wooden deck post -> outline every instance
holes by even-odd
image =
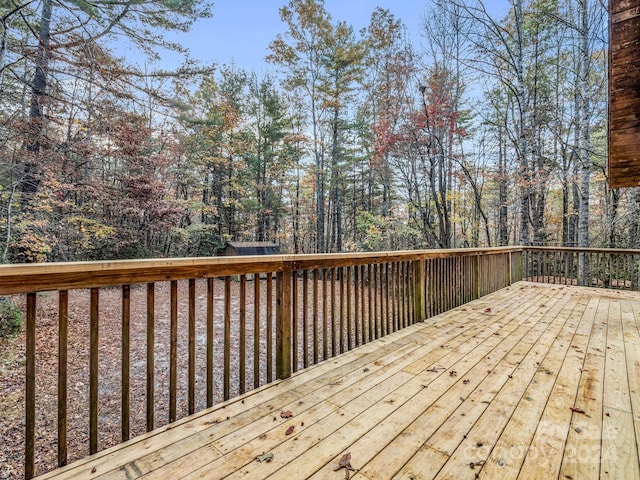
[[[413,317],[415,322],[421,322],[426,319],[425,306],[425,259],[420,260],[416,260],[412,262],[413,274],[413,305],[414,313]]]
[[[285,265],[284,269],[277,273],[277,280],[276,319],[276,378],[281,379],[290,378],[292,371],[292,363],[291,356],[292,352],[291,343],[291,301],[292,273],[290,265]]]

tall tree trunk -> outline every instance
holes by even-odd
[[[343,234],[342,227],[342,201],[340,180],[339,167],[339,107],[334,108],[334,115],[332,129],[332,162],[331,177],[332,195],[335,211],[333,228],[332,243],[336,252],[342,252],[342,238]],[[337,98],[335,99],[336,105],[338,104]]]
[[[40,173],[42,166],[40,162],[41,142],[44,135],[44,102],[47,94],[49,61],[50,55],[50,32],[52,12],[52,0],[43,0],[39,31],[38,48],[36,56],[34,77],[31,89],[31,98],[29,115],[30,137],[26,145],[27,157],[24,167],[24,180],[22,186],[22,191],[27,201],[40,189]]]
[[[508,245],[508,214],[507,195],[508,183],[506,168],[506,162],[503,145],[503,139],[502,137],[503,131],[501,127],[499,127],[498,135],[499,139],[498,146],[499,150],[498,169],[499,195],[499,237],[498,241],[500,246],[504,246]]]
[[[299,163],[298,163],[296,171],[295,201],[294,207],[293,224],[293,232],[294,254],[298,254],[301,253],[300,248],[299,230],[300,214],[300,180]],[[297,157],[296,162],[300,161]]]
[[[516,57],[516,74],[517,82],[516,87],[517,91],[518,111],[518,154],[520,166],[520,180],[521,184],[520,201],[520,235],[519,239],[521,245],[528,245],[530,242],[530,176],[528,155],[529,155],[528,135],[527,130],[529,126],[529,115],[526,109],[525,100],[525,94],[526,90],[524,70],[524,52],[523,23],[522,0],[516,0],[513,5],[517,36]]]
[[[578,246],[586,249],[589,245],[589,206],[591,165],[590,152],[590,121],[589,80],[589,39],[588,6],[587,0],[579,0],[580,27],[579,32],[578,74],[581,120],[579,128],[580,191],[580,204],[578,234]],[[586,255],[582,254],[579,258],[579,284],[588,285],[589,268]]]
[[[563,159],[562,172],[562,246],[565,247],[569,246],[569,224],[570,226],[569,199],[570,192],[569,190],[568,167],[565,152],[561,155]]]

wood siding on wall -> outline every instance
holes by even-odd
[[[639,186],[640,182],[640,0],[610,0],[610,26],[609,119],[609,180],[611,188]]]

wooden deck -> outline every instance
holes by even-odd
[[[45,478],[156,479],[276,478],[287,479],[345,479],[345,469],[336,470],[344,453],[351,454],[351,479],[498,479],[517,478],[546,479],[640,479],[640,294],[523,282],[389,336],[270,385],[41,477]],[[273,460],[260,462],[256,458],[266,454]],[[291,411],[292,418],[281,418],[282,411]]]

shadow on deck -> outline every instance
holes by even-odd
[[[352,479],[530,478],[534,479],[639,478],[640,414],[640,293],[522,282],[405,329],[259,389],[40,477],[48,479],[220,478],[345,479],[345,468],[338,469],[342,456],[349,452],[354,472],[349,472]]]

